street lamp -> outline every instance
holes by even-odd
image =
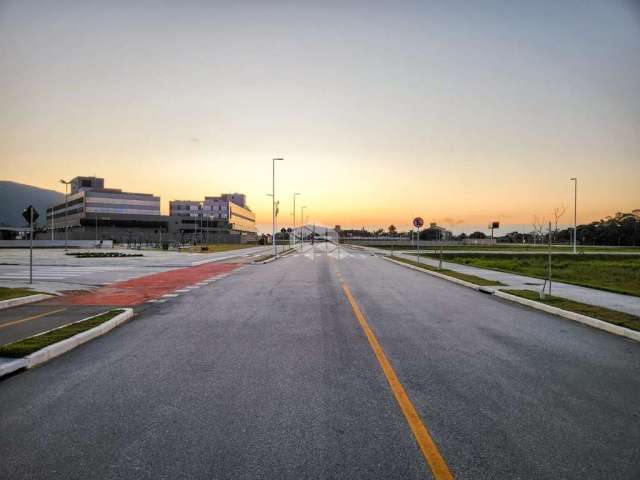
[[[275,183],[275,165],[276,161],[282,161],[284,158],[272,158],[272,197],[273,195],[272,202],[272,230],[273,246],[274,256],[277,257],[277,247],[275,234],[276,230],[276,206]]]
[[[304,247],[304,230],[303,232],[304,224],[304,209],[308,207],[306,206],[302,206],[304,207],[301,207],[301,247],[302,250]]]
[[[70,181],[66,181],[62,179],[59,179],[61,183],[65,184],[65,252],[68,248],[68,185],[72,182]]]
[[[296,209],[295,205],[296,201],[296,196],[300,195],[300,193],[294,193],[293,196],[293,229],[294,243],[293,247],[295,248],[296,240],[296,235],[295,231],[296,225]]]
[[[574,182],[574,218],[573,241],[573,253],[576,254],[577,252],[577,183],[578,181],[576,177],[572,177],[570,180]]]

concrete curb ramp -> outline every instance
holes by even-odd
[[[502,299],[520,304],[577,322],[602,330],[615,335],[622,336],[640,342],[640,332],[629,329],[606,322],[595,318],[562,309],[506,293],[491,287],[483,287],[464,281],[435,272],[420,268],[412,265],[397,261],[387,257],[380,257],[386,260],[408,268],[409,268],[479,291],[491,294]]]
[[[53,295],[43,294],[36,294],[0,301],[0,310],[26,304],[38,302],[43,300],[48,299],[53,297]]]
[[[0,365],[0,377],[24,368],[29,369],[39,365],[59,356],[93,339],[103,335],[133,317],[133,308],[122,308],[123,312],[95,327],[44,348],[25,357],[4,363]],[[78,323],[102,314],[103,313],[71,323]],[[62,328],[71,324],[67,324],[57,328]],[[41,335],[48,332],[42,332]]]

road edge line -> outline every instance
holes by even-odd
[[[635,341],[640,342],[640,332],[603,321],[596,318],[562,309],[531,300],[512,295],[495,288],[478,286],[458,279],[400,262],[387,257],[379,257],[386,260],[405,267],[415,270],[479,291],[490,294],[499,298],[516,303],[557,316],[577,322],[606,332],[614,335],[624,337]]]
[[[523,305],[574,321],[611,334],[628,338],[635,341],[640,342],[640,332],[603,321],[596,318],[562,309],[531,300],[516,296],[502,291],[496,290],[492,295],[506,300]]]
[[[21,369],[30,369],[47,362],[91,340],[105,334],[133,317],[134,313],[132,308],[119,308],[116,310],[125,310],[111,319],[97,326],[56,343],[48,346],[22,358],[0,364],[0,379]],[[81,322],[103,314],[102,313],[85,318],[56,328],[61,328],[72,324]],[[40,333],[42,334],[46,333],[49,331]]]
[[[454,478],[437,446],[399,379],[378,340],[368,323],[346,283],[341,281],[341,286],[364,333],[375,355],[392,392],[403,414],[428,465],[435,480],[453,480]]]
[[[22,305],[33,303],[45,300],[51,298],[55,297],[54,295],[44,294],[36,294],[0,301],[0,310]]]
[[[93,339],[103,335],[133,317],[133,308],[122,308],[123,312],[117,315],[111,319],[83,332],[81,332],[71,337],[46,347],[25,357],[26,363],[26,368],[29,369],[39,365],[59,356]],[[103,313],[91,316],[74,323],[87,320]]]
[[[482,287],[478,285],[443,274],[418,267],[402,262],[396,260],[388,257],[380,256],[380,258],[399,265],[446,280],[472,289],[477,291],[482,289],[489,294],[492,290],[492,287]]]

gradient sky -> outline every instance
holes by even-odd
[[[277,191],[282,203],[281,222],[290,218],[292,192],[302,192],[298,205],[308,205],[309,219],[329,225],[387,227],[391,222],[404,230],[415,214],[460,231],[498,220],[509,226],[530,228],[533,215],[550,219],[554,207],[573,204],[570,176],[580,177],[578,221],[591,221],[612,213],[640,207],[640,3],[631,1],[478,1],[372,2],[54,1],[0,1],[0,178],[60,190],[58,178],[95,174],[106,178],[107,186],[162,195],[163,212],[172,198],[196,199],[225,191],[245,191],[261,225],[270,221],[271,157],[286,157],[277,170]],[[561,223],[573,221],[570,208]]]

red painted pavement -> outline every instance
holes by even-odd
[[[157,299],[163,295],[207,279],[232,271],[242,265],[233,263],[214,263],[172,270],[125,281],[114,283],[89,293],[80,293],[61,297],[56,303],[76,305],[105,305],[132,306],[140,304],[152,299]]]

